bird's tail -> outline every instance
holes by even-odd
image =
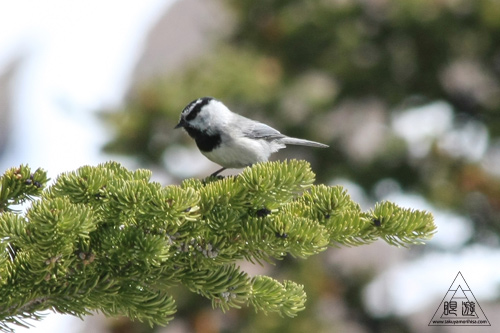
[[[280,140],[279,141],[284,144],[297,145],[307,146],[321,148],[327,148],[330,146],[321,143],[308,140],[290,137],[285,137]]]

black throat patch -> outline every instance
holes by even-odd
[[[187,132],[195,141],[199,150],[205,152],[209,152],[216,148],[220,146],[221,142],[221,138],[220,134],[208,134],[199,130],[189,126],[184,127]]]

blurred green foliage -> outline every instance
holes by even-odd
[[[437,137],[430,137],[430,148],[426,154],[414,155],[410,144],[398,134],[393,125],[394,119],[409,109],[440,101],[449,105],[453,117],[451,131],[477,125],[488,133],[486,153],[499,154],[500,144],[500,2],[495,0],[382,0],[378,1],[326,0],[295,1],[291,0],[224,0],[236,19],[234,31],[208,53],[169,77],[157,78],[133,89],[124,109],[102,113],[116,134],[104,150],[139,157],[144,163],[163,166],[166,148],[173,143],[194,145],[188,137],[169,130],[177,123],[180,112],[189,101],[207,95],[220,99],[234,111],[268,123],[284,133],[330,144],[328,151],[294,149],[293,156],[301,155],[311,162],[320,183],[339,177],[349,179],[362,187],[371,199],[376,195],[376,186],[383,179],[393,179],[403,191],[419,193],[435,205],[469,217],[475,226],[471,241],[494,243],[500,228],[500,179],[485,168],[485,158],[473,159],[444,150]],[[318,271],[316,278],[339,282],[344,289],[336,296],[344,300],[347,308],[358,314],[356,322],[367,331],[409,331],[408,325],[397,318],[375,319],[367,316],[359,299],[361,287],[370,278],[359,279],[321,272],[320,265],[311,264],[310,271]],[[272,326],[277,331],[301,332],[304,323],[321,331],[336,331],[336,327],[318,324],[311,314]],[[309,302],[319,302],[326,297],[320,293]],[[251,324],[254,329],[275,319]],[[304,267],[293,265],[295,272]],[[316,308],[308,305],[308,312]],[[346,287],[348,279],[353,286]]]

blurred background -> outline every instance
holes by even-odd
[[[50,313],[29,332],[204,332],[478,332],[498,332],[500,323],[500,1],[496,0],[266,0],[210,0],[80,1],[47,0],[39,1],[0,1],[0,172],[23,163],[47,169],[53,179],[62,172],[114,159],[131,168],[149,168],[163,185],[176,184],[188,177],[203,178],[219,168],[200,154],[191,139],[182,131],[172,131],[184,106],[197,97],[212,96],[221,100],[234,111],[267,123],[286,134],[330,144],[328,151],[291,147],[275,155],[274,159],[299,158],[310,161],[319,183],[344,185],[365,211],[381,200],[391,200],[403,206],[432,211],[439,231],[427,245],[400,249],[381,242],[354,248],[334,248],[303,261],[287,257],[273,265],[259,266],[240,263],[249,274],[266,274],[304,284],[308,297],[305,310],[293,319],[257,313],[250,307],[224,313],[211,309],[210,302],[181,288],[172,291],[179,310],[169,327],[151,327],[122,318],[107,319],[98,314],[80,319]],[[459,270],[465,278],[492,327],[428,327],[430,321]]]

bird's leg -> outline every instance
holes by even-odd
[[[211,174],[210,177],[215,177],[221,172],[225,170],[226,168],[224,168],[224,167],[220,169]]]

